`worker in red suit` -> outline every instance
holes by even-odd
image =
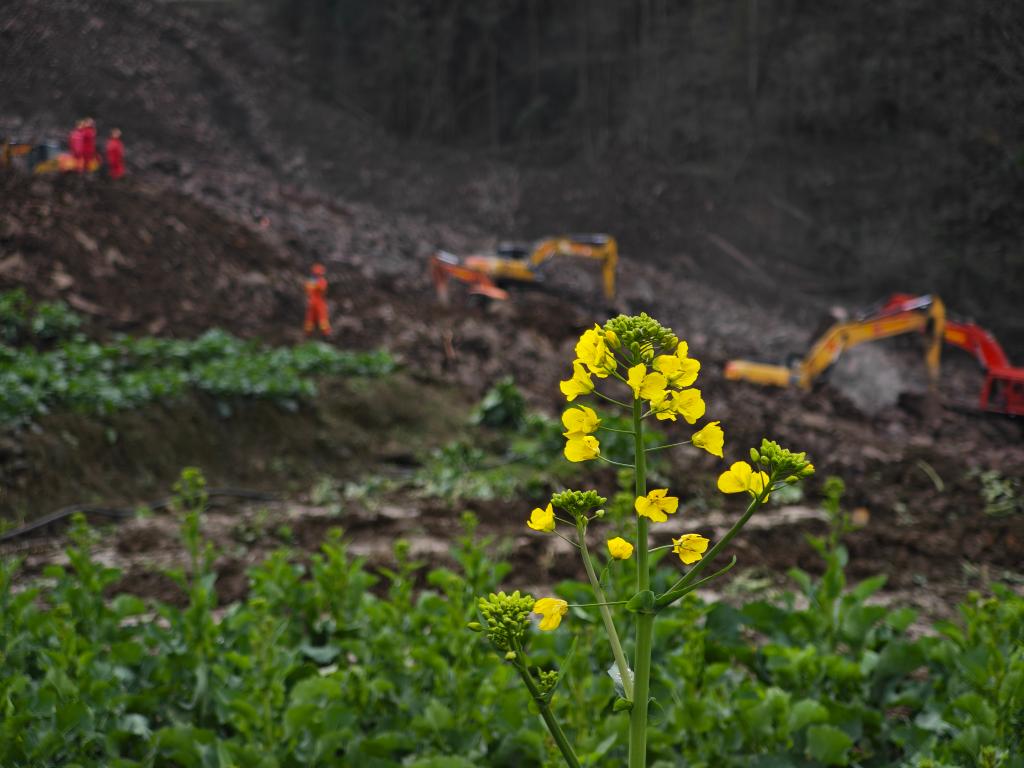
[[[90,118],[86,118],[81,129],[81,144],[82,164],[83,170],[90,170],[97,159],[97,140],[95,122]]]
[[[310,278],[306,281],[305,286],[307,297],[307,303],[304,326],[305,335],[309,336],[313,333],[314,327],[318,327],[324,337],[330,337],[331,331],[327,310],[326,295],[328,284],[325,277],[326,271],[322,264],[317,263],[312,266]]]
[[[76,124],[74,129],[70,132],[69,139],[69,151],[74,162],[74,167],[78,172],[82,171],[84,167],[82,147],[82,133],[85,121],[79,120]]]
[[[113,129],[110,133],[105,145],[105,156],[106,160],[108,177],[115,180],[122,178],[125,172],[124,163],[124,149],[120,129]]]

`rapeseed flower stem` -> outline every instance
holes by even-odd
[[[654,613],[638,613],[636,617],[636,639],[633,707],[630,712],[629,768],[646,768],[646,744],[651,665]],[[643,444],[642,400],[635,398],[632,407],[632,416],[634,437],[635,481],[635,497],[647,497],[646,460]],[[641,593],[650,590],[649,551],[648,531],[649,521],[645,516],[637,515],[637,592]]]
[[[574,547],[578,549],[580,548],[580,544],[557,532],[558,531],[553,531],[554,534]],[[567,522],[566,520],[562,522]]]
[[[608,603],[607,599],[595,571],[590,553],[585,540],[586,524],[581,521],[577,526],[581,554],[588,577],[595,595],[601,616],[612,650],[614,659],[620,674],[624,691],[627,699],[632,700],[633,686],[632,676],[613,620],[608,605],[622,603]]]
[[[692,440],[686,440],[673,443],[647,448],[644,451],[648,453],[669,448],[690,444]]]
[[[599,430],[603,430],[613,432],[628,434],[633,434],[633,430],[627,430],[609,427],[603,425],[598,427]]]
[[[569,768],[580,768],[580,762],[552,711],[547,697],[541,693],[529,670],[528,663],[524,652],[519,652],[516,657],[515,666],[535,703],[546,725]]]
[[[633,469],[635,468],[634,465],[616,461],[601,455],[599,455],[595,457],[607,463],[626,468]]]
[[[600,392],[595,389],[592,393],[603,399],[618,405],[624,408],[630,408],[629,404],[626,403],[611,397]]]
[[[656,606],[660,609],[668,606],[687,594],[708,583],[729,571],[737,563],[737,559],[734,555],[729,564],[713,574],[686,586],[681,586],[686,577],[681,578],[676,584],[660,597],[656,600]]]
[[[669,592],[677,591],[693,584],[696,578],[715,558],[741,530],[755,511],[762,506],[770,493],[771,481],[765,485],[761,493],[753,499],[742,516],[738,519],[730,529],[711,549]]]

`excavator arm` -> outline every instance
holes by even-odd
[[[977,407],[983,410],[1015,416],[1024,416],[1024,368],[1013,367],[1002,347],[992,334],[974,323],[951,321],[945,326],[944,339],[946,343],[964,350],[971,354],[982,368],[986,376],[979,397]]]
[[[915,297],[896,295],[881,308],[856,320],[836,323],[814,342],[808,353],[793,368],[741,360],[730,361],[726,364],[725,378],[735,380],[747,380],[757,383],[784,387],[796,385],[808,390],[817,378],[833,365],[845,351],[864,343],[914,332],[930,332],[931,338],[926,355],[929,376],[933,384],[937,382],[942,344],[945,326],[945,306],[938,297],[926,296]]]
[[[495,284],[488,275],[467,265],[461,264],[456,256],[445,251],[437,251],[431,259],[429,267],[430,274],[437,295],[442,304],[448,303],[450,281],[455,280],[466,285],[470,294],[483,296],[495,300],[504,300],[508,299],[508,293]]]
[[[604,234],[578,235],[547,238],[537,243],[529,259],[532,272],[555,256],[564,256],[597,260],[601,263],[603,292],[609,301],[614,300],[616,288],[616,275],[618,256],[617,241],[613,236]]]

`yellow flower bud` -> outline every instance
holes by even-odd
[[[606,541],[609,553],[613,559],[624,560],[628,559],[632,556],[634,549],[633,545],[620,537],[616,537]]]

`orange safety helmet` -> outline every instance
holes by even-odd
[[[319,276],[322,276],[326,274],[326,270],[323,264],[319,263],[315,263],[311,269],[312,273]]]

